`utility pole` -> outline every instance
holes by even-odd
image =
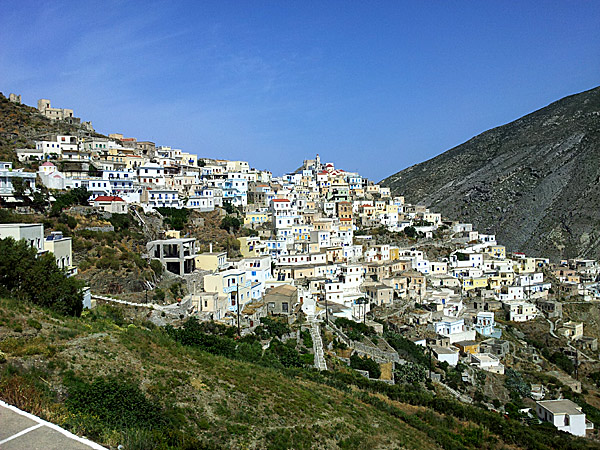
[[[327,325],[329,321],[328,316],[328,308],[327,295],[325,292],[325,299],[326,315],[326,323]]]
[[[240,313],[239,294],[239,285],[236,285],[236,299],[237,319],[237,323],[238,337],[241,337],[240,320]]]
[[[431,378],[432,362],[432,350],[430,345],[428,346],[429,352],[429,379],[431,382]]]

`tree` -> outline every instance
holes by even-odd
[[[33,195],[32,204],[31,206],[38,212],[43,212],[48,204],[48,195],[46,191],[46,193],[38,191],[36,191]]]
[[[26,184],[23,180],[23,179],[17,177],[13,177],[12,179],[13,195],[17,198],[21,198],[25,197],[28,188]]]
[[[220,226],[220,228],[226,230],[230,232],[239,230],[241,226],[241,224],[240,220],[236,217],[232,216],[228,214],[222,220]]]
[[[417,232],[415,228],[411,226],[404,228],[404,230],[403,231],[406,236],[413,239],[417,237]]]
[[[57,266],[54,256],[49,252],[38,256],[35,248],[29,247],[25,241],[16,241],[10,238],[0,240],[0,287],[0,294],[4,294],[36,304],[40,306],[47,307],[65,315],[79,316],[83,308],[82,282],[69,276]]]

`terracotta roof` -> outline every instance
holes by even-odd
[[[45,166],[47,167],[52,166],[50,167],[54,167],[56,166],[52,163],[48,161],[44,163],[40,166]]]
[[[276,202],[290,202],[290,200],[286,199],[274,199],[271,201]]]
[[[93,201],[111,201],[124,202],[124,201],[121,197],[115,196],[99,196]]]

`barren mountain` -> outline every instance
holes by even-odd
[[[489,130],[454,148],[432,159],[405,169],[383,180],[383,185],[391,187],[394,194],[405,195],[407,202],[424,204],[452,219],[472,222],[480,232],[494,233],[510,250],[552,258],[581,257],[600,258],[600,127],[600,86],[591,90],[564,98],[508,124]]]

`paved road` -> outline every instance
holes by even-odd
[[[55,425],[0,401],[0,450],[7,450],[106,450],[106,448],[88,440],[77,436]]]

